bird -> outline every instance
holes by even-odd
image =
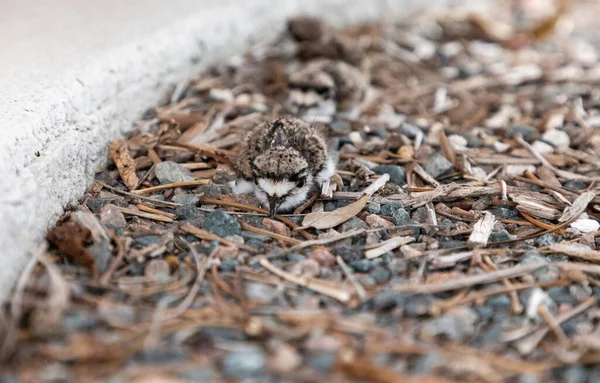
[[[324,126],[313,124],[291,116],[285,116],[259,124],[245,134],[241,141],[237,157],[234,164],[240,178],[234,181],[231,185],[234,194],[254,193],[258,200],[268,209],[271,216],[279,212],[287,212],[304,203],[312,193],[317,190],[327,181],[335,175],[335,164],[331,155]]]
[[[358,69],[342,61],[334,60],[315,60],[299,71],[291,75],[288,80],[287,98],[284,106],[293,114],[310,121],[329,122],[336,114],[343,118],[354,119],[358,117],[362,105],[367,98],[370,86],[366,75]]]

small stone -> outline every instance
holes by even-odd
[[[455,134],[453,135],[448,136],[448,139],[455,150],[462,150],[467,148],[468,143],[467,139],[460,135]]]
[[[303,276],[307,278],[312,278],[316,277],[320,275],[320,266],[318,262],[312,259],[307,259],[296,263],[291,267],[290,272],[295,275],[299,276]]]
[[[533,165],[516,165],[512,164],[514,165],[507,165],[506,168],[506,175],[510,177],[521,176],[527,171],[534,173],[535,173],[536,169],[537,168]]]
[[[444,156],[437,152],[435,152],[430,156],[426,162],[423,167],[425,171],[433,177],[437,178],[449,172],[454,168],[451,162],[447,160]]]
[[[245,293],[246,297],[253,300],[263,304],[268,304],[272,301],[276,294],[276,290],[268,285],[261,283],[247,283],[245,287]]]
[[[318,351],[313,355],[309,357],[308,364],[311,368],[318,370],[322,372],[327,372],[331,371],[334,362],[336,358],[335,352],[331,351]]]
[[[215,375],[211,368],[207,367],[194,367],[194,368],[181,372],[180,375],[183,379],[195,382],[211,382],[215,380]]]
[[[240,350],[232,352],[223,359],[223,371],[225,375],[233,377],[242,378],[256,377],[263,372],[267,359],[263,350],[258,347],[248,346],[247,349]]]
[[[598,231],[600,228],[600,223],[597,221],[593,219],[579,219],[570,224],[571,227],[576,229],[582,233],[589,233]]]
[[[371,271],[369,275],[374,279],[377,284],[382,284],[388,282],[391,277],[391,272],[386,268],[381,266],[377,266]]]
[[[564,188],[568,189],[577,190],[583,190],[587,188],[587,184],[585,182],[581,181],[574,180],[570,180],[564,183]]]
[[[142,236],[138,236],[134,237],[134,242],[136,246],[142,247],[146,247],[154,245],[161,243],[161,237],[157,235],[140,235]]]
[[[236,173],[229,165],[219,164],[215,170],[215,174],[212,179],[215,184],[226,185],[230,182],[235,180]]]
[[[172,202],[177,203],[183,205],[194,205],[194,206],[198,204],[200,200],[200,196],[195,194],[182,193],[176,195],[171,198]]]
[[[208,96],[209,100],[214,101],[229,102],[233,101],[234,98],[233,93],[230,89],[222,88],[211,88],[209,91]]]
[[[153,280],[166,280],[169,278],[170,270],[169,264],[165,261],[161,259],[154,259],[146,264],[144,271],[144,275],[149,278]]]
[[[507,130],[507,134],[509,138],[513,138],[519,134],[522,136],[525,141],[528,141],[536,136],[539,133],[535,127],[528,125],[510,125]]]
[[[369,229],[369,225],[367,223],[360,219],[355,216],[354,216],[340,226],[338,231],[342,233],[344,233],[352,231],[358,229]]]
[[[364,210],[372,214],[379,214],[381,210],[381,205],[378,203],[372,202],[368,202],[365,207]]]
[[[484,144],[483,140],[476,136],[471,134],[466,136],[467,142],[467,146],[470,148],[480,148],[484,146]]]
[[[355,246],[345,244],[341,244],[334,247],[333,251],[336,256],[340,256],[346,263],[351,263],[354,261],[364,259],[362,252]]]
[[[560,378],[561,383],[582,383],[588,381],[587,378],[588,374],[587,370],[583,367],[578,365],[570,366],[564,368],[561,374],[561,380]]]
[[[354,261],[349,264],[356,272],[358,272],[363,273],[368,272],[374,267],[373,263],[370,260],[364,259],[360,260]]]
[[[398,226],[397,230],[413,230],[414,236],[418,236],[420,232],[420,226],[417,222],[412,219],[407,211],[402,208],[398,208],[392,215],[392,221],[395,226]]]
[[[443,337],[453,341],[463,341],[472,336],[475,332],[475,325],[478,318],[477,314],[471,309],[464,307],[460,307],[449,311],[444,315],[428,321],[425,323],[421,330],[421,337],[428,340],[439,337]]]
[[[406,182],[406,174],[405,170],[402,166],[394,165],[382,165],[374,167],[373,170],[377,175],[389,174],[390,178],[390,182],[400,185]]]
[[[382,205],[379,213],[383,216],[392,217],[394,212],[399,208],[401,208],[401,204],[385,204],[383,205]]]
[[[209,198],[217,198],[221,195],[231,194],[231,188],[226,185],[209,184],[207,185],[201,185],[196,188],[197,193]]]
[[[488,244],[492,244],[496,242],[500,242],[512,240],[516,239],[516,237],[512,235],[505,230],[498,230],[500,231],[496,231],[492,232],[488,240]]]
[[[309,258],[318,262],[321,267],[330,268],[336,265],[336,260],[334,256],[325,248],[318,248],[313,250]]]
[[[269,365],[272,370],[279,372],[289,372],[294,370],[298,368],[302,365],[302,357],[298,351],[292,346],[288,344],[283,343],[274,348],[271,356],[269,360]]]
[[[181,220],[204,219],[205,213],[198,208],[194,205],[190,204],[185,204],[181,206],[179,206],[175,209],[175,213],[178,219]]]
[[[191,172],[191,171],[172,161],[165,161],[158,163],[155,167],[155,175],[161,184],[166,184],[180,182],[184,182],[193,181],[196,179]]]
[[[408,300],[412,299],[411,294],[396,291],[388,288],[377,294],[369,301],[367,303],[374,311],[378,312],[382,312],[389,311],[397,307],[403,307]]]
[[[508,295],[504,294],[492,296],[486,300],[486,306],[488,306],[496,312],[502,312],[509,313],[512,305],[511,300]]]
[[[533,149],[534,149],[541,154],[551,154],[554,152],[554,148],[550,145],[542,141],[538,140],[532,144]]]
[[[298,262],[303,261],[307,259],[304,255],[296,253],[291,253],[293,254],[288,254],[286,257],[287,260],[291,262]]]
[[[117,206],[109,204],[100,209],[100,220],[101,224],[108,228],[124,228],[127,226],[127,222],[123,214],[122,214]]]
[[[222,259],[220,262],[219,266],[219,270],[225,272],[233,272],[237,269],[239,262],[235,259]]]
[[[291,232],[290,228],[283,223],[279,221],[273,220],[268,218],[264,218],[266,219],[263,219],[262,224],[268,229],[276,233],[289,237],[291,236]]]
[[[566,286],[560,286],[556,287],[551,287],[546,291],[549,296],[557,305],[566,304],[572,304],[573,300],[569,290]]]
[[[223,246],[219,245],[216,249],[214,256],[215,258],[220,259],[236,259],[239,253],[239,249],[238,247],[228,246]]]
[[[436,301],[434,297],[430,295],[417,295],[407,300],[407,301],[403,307],[404,309],[404,314],[409,317],[418,317],[428,315],[431,305]]]
[[[495,217],[503,219],[517,219],[521,218],[520,214],[515,208],[502,206],[498,206],[498,207],[491,208],[490,211]]]
[[[383,228],[392,229],[394,228],[394,224],[378,215],[374,214],[370,214],[364,219],[371,228]]]
[[[534,240],[534,244],[539,247],[551,246],[557,242],[558,236],[554,234],[550,233],[546,234],[542,235],[544,236],[539,237]]]
[[[568,148],[570,145],[570,140],[569,135],[565,132],[561,130],[556,129],[552,129],[547,131],[543,134],[541,138],[546,142],[552,145],[557,148]]]
[[[540,263],[542,264],[546,264],[549,266],[532,271],[531,274],[538,282],[547,283],[552,282],[558,280],[559,276],[559,270],[557,266],[549,263],[548,259],[535,250],[530,250],[523,255],[520,260],[519,264],[524,265]]]
[[[569,292],[572,297],[578,302],[579,302],[583,301],[591,296],[593,291],[592,290],[590,286],[587,286],[579,284],[574,284],[569,286]]]
[[[86,206],[94,213],[98,214],[105,205],[111,204],[120,207],[126,207],[128,204],[126,200],[122,197],[118,196],[110,197],[92,198],[86,202]]]
[[[237,219],[221,210],[218,209],[213,212],[209,214],[205,217],[205,229],[210,232],[220,237],[224,238],[231,235],[237,235],[241,233],[241,229],[240,225],[237,220]]]

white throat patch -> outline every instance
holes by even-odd
[[[267,195],[272,196],[282,197],[288,194],[291,190],[295,188],[296,184],[290,181],[274,181],[262,178],[257,181],[259,187],[264,191]]]

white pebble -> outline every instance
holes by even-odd
[[[565,148],[569,147],[570,143],[570,139],[567,133],[561,130],[554,129],[545,132],[542,136],[542,139],[547,142],[558,148]]]
[[[571,225],[572,228],[576,229],[582,233],[586,233],[595,232],[599,230],[600,228],[600,224],[598,221],[591,219],[579,219],[574,222]]]
[[[533,148],[541,154],[550,154],[554,152],[554,148],[550,145],[542,141],[537,140],[539,141],[535,141],[532,145]]]
[[[522,176],[525,171],[528,170],[532,173],[536,171],[536,167],[533,165],[508,165],[506,168],[506,174],[511,177],[518,176]]]
[[[450,135],[448,138],[450,142],[454,149],[458,150],[462,150],[466,148],[468,143],[466,139],[462,136],[458,135]]]

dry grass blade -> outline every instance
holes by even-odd
[[[133,191],[134,194],[146,194],[167,189],[171,189],[180,187],[184,187],[204,185],[209,184],[211,180],[204,179],[199,180],[188,181],[159,185],[143,189]]]
[[[205,230],[196,227],[191,225],[185,224],[187,225],[181,225],[180,229],[185,232],[193,235],[201,239],[212,241],[215,240],[225,245],[233,247],[238,247],[247,251],[253,252],[257,252],[257,249],[247,245],[239,245],[231,241],[224,238],[220,237]]]
[[[387,252],[392,251],[401,246],[415,241],[415,237],[405,236],[400,236],[398,237],[394,237],[387,240],[378,244],[378,246],[372,249],[365,251],[365,258],[369,259],[373,259],[379,257]]]
[[[352,297],[351,293],[340,287],[336,288],[322,282],[316,279],[293,275],[293,274],[286,272],[276,267],[268,261],[266,257],[262,256],[259,259],[260,265],[274,274],[287,281],[314,291],[320,294],[334,298],[343,303],[348,303]]]
[[[167,217],[163,215],[154,214],[140,211],[135,209],[129,208],[122,208],[122,207],[118,209],[122,213],[128,215],[132,215],[152,220],[157,221],[168,223],[171,223],[175,221],[171,218]]]
[[[466,276],[461,279],[429,284],[415,284],[397,285],[393,288],[398,291],[422,293],[430,293],[430,294],[454,290],[477,285],[496,282],[505,278],[515,277],[529,273],[545,266],[543,263],[538,263],[534,264],[522,265],[510,268],[478,275]]]
[[[110,144],[109,149],[110,154],[117,167],[123,181],[130,190],[134,190],[139,184],[139,180],[136,174],[136,161],[130,156],[126,141],[121,140],[117,140]]]
[[[589,247],[589,246],[578,243],[558,243],[552,245],[548,248],[551,252],[556,253],[568,255],[568,256],[595,263],[600,263],[600,251],[594,250]]]

